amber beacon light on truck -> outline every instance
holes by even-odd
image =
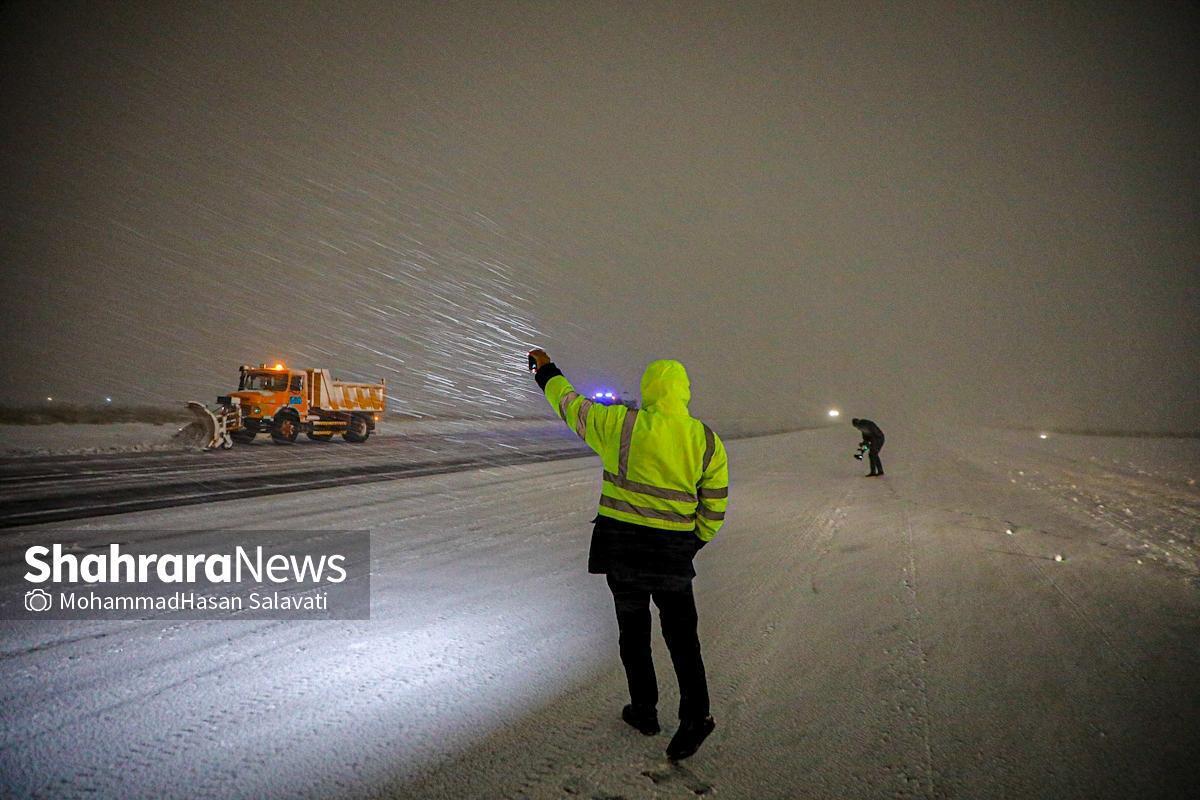
[[[238,390],[218,397],[215,407],[192,401],[186,404],[203,427],[206,449],[230,449],[234,443],[250,443],[260,434],[267,434],[276,444],[292,444],[302,432],[312,441],[327,442],[339,433],[346,442],[361,443],[368,439],[386,408],[386,382],[381,379],[379,383],[346,382],[334,379],[328,369],[293,369],[278,363],[239,367]]]

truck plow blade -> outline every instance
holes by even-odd
[[[223,409],[214,412],[200,402],[194,401],[188,401],[187,406],[192,413],[196,422],[200,427],[198,444],[205,450],[218,449],[230,449],[233,445],[233,441],[230,435],[228,421],[228,413]]]

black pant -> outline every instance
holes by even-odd
[[[881,438],[873,438],[868,441],[870,470],[871,474],[882,474],[883,470],[879,453],[885,441]]]
[[[679,719],[684,720],[701,720],[709,715],[709,697],[697,629],[697,611],[690,581],[681,589],[647,589],[609,575],[608,583],[613,595],[619,630],[619,646],[621,659],[625,668],[631,701],[636,706],[653,709],[658,704],[658,688],[651,652],[651,616],[649,606],[651,597],[659,610],[663,636],[668,647],[680,689]]]

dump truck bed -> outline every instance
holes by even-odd
[[[309,384],[312,388],[311,403],[312,408],[325,411],[382,413],[385,409],[385,384],[349,382],[334,380],[327,369],[307,369]]]

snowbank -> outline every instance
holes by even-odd
[[[133,452],[175,449],[184,446],[173,438],[182,426],[177,423],[152,424],[146,423],[118,423],[114,424],[74,424],[8,425],[0,426],[0,454],[7,456]]]

